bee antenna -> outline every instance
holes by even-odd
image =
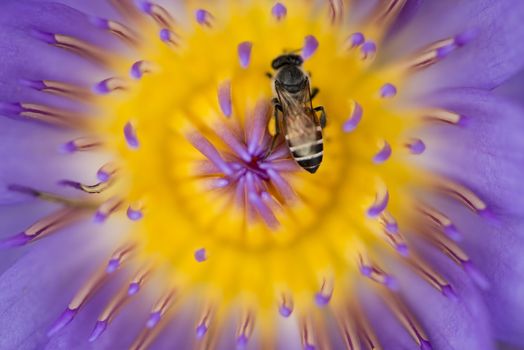
[[[300,52],[304,49],[300,48],[297,48],[299,49],[288,50],[290,49],[284,49],[284,54],[295,54]]]

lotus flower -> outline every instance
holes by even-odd
[[[524,64],[524,3],[519,0],[323,0],[223,0],[209,1],[59,0],[53,1],[5,0],[0,3],[0,205],[0,349],[355,349],[489,350],[509,346],[524,348],[524,267],[522,234],[524,221],[524,112],[521,68]],[[325,107],[328,125],[322,130],[323,161],[314,175],[301,168],[291,155],[285,128],[278,133],[274,126],[274,75],[270,62],[281,54],[301,55],[304,73],[318,93],[310,104]],[[289,122],[284,110],[281,126]]]

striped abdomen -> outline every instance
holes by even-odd
[[[290,151],[295,161],[304,169],[311,173],[315,173],[321,164],[323,157],[323,145],[322,130],[320,125],[317,124],[307,129],[303,129],[289,130],[294,128],[288,128],[286,136],[286,140]]]

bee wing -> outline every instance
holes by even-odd
[[[276,83],[276,90],[283,108],[284,112],[282,127],[288,144],[291,150],[298,156],[309,154],[315,147],[317,141],[322,139],[321,128],[317,117],[311,106],[309,87],[308,82],[306,88],[296,94],[291,94]]]

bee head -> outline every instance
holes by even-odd
[[[278,70],[284,66],[301,66],[303,62],[303,60],[301,56],[294,54],[285,54],[279,56],[273,60],[271,65],[274,70]]]

